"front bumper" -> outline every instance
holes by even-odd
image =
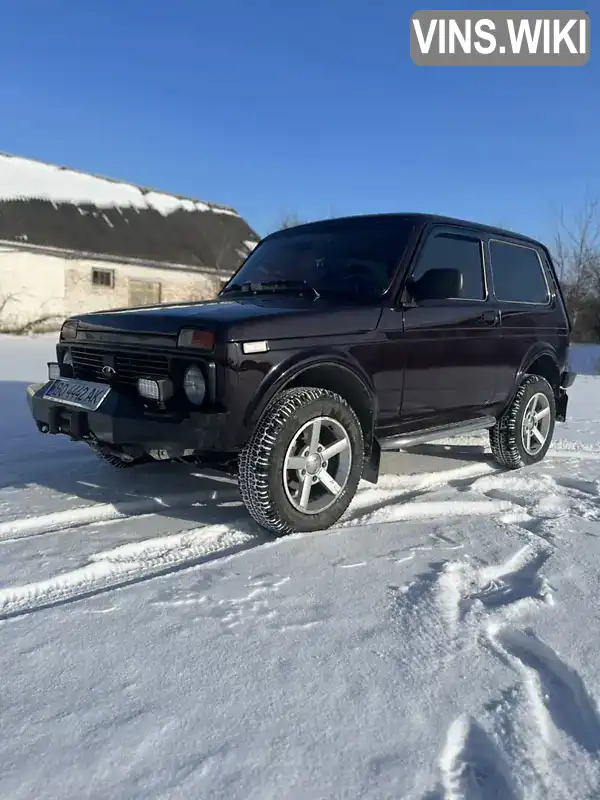
[[[30,384],[26,390],[29,407],[38,428],[43,433],[67,435],[74,440],[94,440],[110,446],[146,451],[155,449],[227,452],[231,441],[231,422],[227,413],[207,412],[195,412],[187,416],[146,412],[125,396],[113,391],[107,397],[97,411],[88,411],[47,399],[42,396],[47,383]]]

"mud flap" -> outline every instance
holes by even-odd
[[[556,399],[556,420],[560,422],[565,422],[567,417],[568,395],[564,389],[560,388],[558,395]]]
[[[379,476],[381,452],[380,444],[374,437],[369,458],[365,460],[363,470],[362,479],[372,484],[377,484]]]

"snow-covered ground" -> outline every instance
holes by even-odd
[[[0,675],[0,798],[202,798],[236,800],[355,798],[447,799],[594,798],[600,797],[600,377],[580,377],[572,390],[568,424],[558,426],[555,443],[543,465],[513,473],[498,472],[489,460],[484,436],[418,448],[412,454],[386,457],[386,474],[378,487],[364,486],[337,529],[273,541],[249,522],[234,484],[180,465],[159,465],[118,473],[98,462],[85,446],[37,434],[25,401],[25,382],[42,378],[53,353],[54,336],[31,339],[0,339]]]

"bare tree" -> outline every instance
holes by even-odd
[[[63,316],[49,313],[41,314],[25,320],[5,315],[5,311],[10,303],[20,303],[20,299],[18,295],[12,293],[0,297],[0,333],[6,334],[21,335],[37,332],[58,330],[63,322]]]
[[[304,223],[305,221],[298,216],[295,212],[288,212],[283,215],[278,223],[277,230],[286,229],[291,228]]]
[[[600,341],[600,199],[587,197],[584,202],[582,209],[572,220],[567,221],[563,208],[559,214],[558,227],[554,243],[553,256],[570,314],[576,341]]]
[[[3,316],[7,306],[12,302],[19,302],[18,297],[14,294],[10,293],[0,298],[0,321]]]
[[[560,278],[581,289],[586,288],[594,278],[598,270],[600,250],[600,200],[587,198],[582,209],[571,222],[567,222],[565,218],[564,209],[560,211],[558,228],[554,244],[554,255]]]
[[[300,217],[296,212],[286,212],[280,217],[279,221],[274,230],[279,230],[291,228],[308,222],[308,220]],[[336,219],[339,215],[335,211],[331,204],[327,215],[319,218],[324,219]]]

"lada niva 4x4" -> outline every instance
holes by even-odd
[[[155,460],[188,459],[237,474],[243,502],[258,524],[279,534],[324,529],[335,524],[348,507],[361,479],[377,483],[381,452],[488,428],[493,459],[508,470],[534,464],[545,458],[556,422],[567,419],[567,390],[576,376],[568,369],[570,323],[550,253],[543,244],[516,233],[456,219],[409,213],[329,219],[279,231],[264,238],[214,300],[80,314],[65,320],[47,382],[27,387],[28,402],[39,431],[85,441],[101,458],[120,468]]]

